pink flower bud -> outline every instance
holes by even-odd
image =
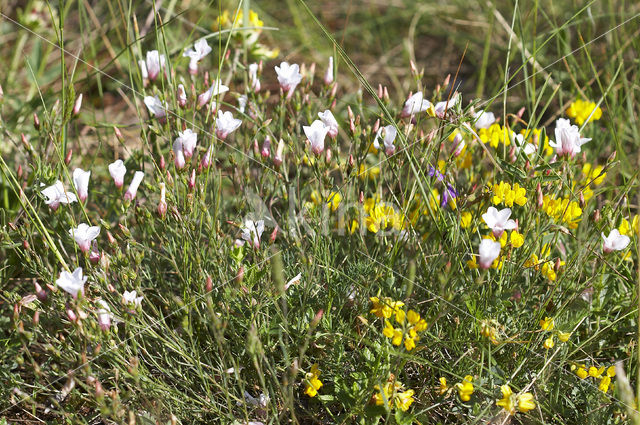
[[[178,92],[177,96],[178,100],[178,105],[182,108],[186,107],[187,101],[187,97],[185,89],[183,85],[179,84],[178,88]]]
[[[196,170],[194,169],[193,168],[189,179],[188,184],[189,189],[193,189],[195,187],[196,181]]]
[[[76,322],[78,318],[74,311],[69,307],[67,307],[66,311],[68,319],[72,322]]]
[[[160,196],[160,200],[157,207],[158,215],[159,213],[160,217],[164,217],[166,213],[167,209],[166,196],[166,190],[165,185],[162,181],[161,183],[159,183],[161,193]]]
[[[327,86],[331,84],[334,80],[334,65],[333,56],[329,57],[329,64],[324,76],[324,82]]]
[[[65,157],[64,161],[67,166],[71,161],[73,152],[73,150],[71,149],[69,149]]]
[[[38,130],[40,129],[40,123],[38,115],[35,113],[33,115],[33,119],[34,127],[37,131]]]
[[[268,158],[270,155],[270,146],[271,144],[269,136],[267,136],[264,141],[260,152],[262,157],[264,158]]]
[[[284,156],[283,157],[284,146],[285,148],[284,142],[281,138],[278,143],[277,149],[273,159],[273,161],[276,166],[280,166],[283,162]]]
[[[94,264],[98,264],[101,258],[101,254],[97,246],[97,245],[96,241],[93,241],[91,250],[89,256],[89,260]]]
[[[133,178],[131,183],[125,194],[124,199],[130,201],[135,199],[137,192],[138,188],[144,177],[144,172],[140,171],[136,171]]]
[[[42,302],[46,301],[47,297],[47,294],[45,290],[40,286],[38,282],[34,282],[35,292],[36,295],[41,302]]]
[[[83,96],[82,92],[81,94],[79,94],[74,104],[73,111],[73,115],[76,116],[79,114],[82,104]]]

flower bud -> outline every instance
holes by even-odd
[[[47,298],[47,294],[45,290],[42,288],[38,282],[34,282],[35,292],[35,293],[37,297],[41,302],[45,302]]]
[[[114,126],[114,132],[116,137],[120,142],[124,142],[124,138],[119,128]]]
[[[32,322],[34,326],[37,326],[39,324],[39,320],[40,312],[41,311],[37,310],[34,313],[33,320]]]
[[[544,203],[543,200],[543,194],[541,188],[540,183],[537,183],[536,191],[537,197],[537,204],[538,208],[542,208]]]
[[[73,152],[73,151],[74,150],[70,149],[69,150],[66,155],[64,161],[67,166],[71,161]]]
[[[90,262],[94,264],[98,264],[101,258],[101,254],[97,246],[97,244],[95,240],[94,239],[92,246],[92,248],[90,252],[89,257]]]
[[[213,282],[211,276],[207,276],[205,287],[206,292],[211,292],[213,289]]]
[[[33,115],[33,119],[34,127],[37,131],[38,130],[40,129],[40,121],[38,116],[35,112]]]
[[[82,104],[83,96],[82,92],[81,94],[79,94],[74,104],[73,111],[73,115],[76,116],[79,114]]]
[[[380,100],[383,96],[383,89],[382,84],[381,85],[379,82],[377,95]]]
[[[601,216],[600,214],[600,210],[598,209],[596,209],[593,214],[593,221],[596,223],[600,220]]]
[[[164,156],[160,156],[159,162],[159,166],[160,170],[165,170],[166,166],[166,162],[165,161]]]
[[[186,107],[187,101],[187,97],[185,89],[183,85],[179,83],[177,92],[178,92],[177,96],[178,100],[178,105],[182,108]]]
[[[257,159],[260,155],[261,156],[259,144],[257,140],[258,139],[254,139],[253,144],[254,155]]]
[[[191,175],[189,179],[188,184],[189,189],[193,189],[195,187],[196,181],[196,170],[194,169],[192,169]]]
[[[331,162],[332,156],[332,152],[330,148],[327,148],[325,154],[326,162],[329,163]]]
[[[273,243],[274,243],[277,237],[278,231],[279,230],[277,226],[276,226],[270,235],[270,242]]]
[[[284,144],[284,140],[280,139],[274,156],[273,161],[276,166],[280,166],[283,162],[284,156],[283,158]]]
[[[17,171],[17,177],[19,180],[22,179],[23,175],[23,169],[21,165],[19,165]]]
[[[334,65],[333,56],[329,57],[329,64],[324,76],[324,84],[328,86],[334,81]]]
[[[66,312],[68,319],[72,322],[76,322],[78,318],[74,311],[69,307],[67,307]]]
[[[270,146],[271,144],[269,136],[267,136],[264,141],[260,152],[262,157],[264,158],[268,158],[270,155]]]
[[[244,266],[240,266],[240,267],[237,272],[234,281],[238,284],[242,283],[242,282],[244,278]]]
[[[160,200],[157,207],[157,211],[160,216],[160,217],[164,218],[166,214],[167,209],[166,196],[166,192],[165,183],[161,182],[162,183],[159,183],[161,195],[160,193]]]

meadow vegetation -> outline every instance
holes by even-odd
[[[0,338],[0,423],[171,424],[505,424],[640,423],[639,279],[640,229],[638,188],[640,4],[625,0],[363,1],[246,0],[234,1],[8,0],[0,6]]]

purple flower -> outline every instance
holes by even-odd
[[[442,182],[444,179],[444,177],[442,173],[434,167],[433,166],[429,166],[428,171],[428,175],[431,177],[436,176],[437,180]]]
[[[452,185],[448,184],[447,183],[447,187],[443,192],[441,199],[441,206],[443,207],[449,203],[449,202],[457,197],[459,193],[458,192]]]

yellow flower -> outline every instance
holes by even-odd
[[[602,392],[607,393],[610,385],[611,383],[611,379],[610,377],[605,375],[600,381],[599,386],[599,388]]]
[[[611,365],[613,366],[608,367],[606,371],[606,375],[609,377],[614,377],[616,375],[615,366]]]
[[[550,317],[544,317],[546,318],[540,320],[539,324],[542,330],[547,331],[549,331],[553,330],[554,326],[554,319]]]
[[[518,405],[518,410],[524,413],[534,409],[536,406],[533,395],[529,392],[518,395],[517,399]]]
[[[415,311],[411,309],[407,312],[407,316],[406,316],[409,323],[413,325],[417,324],[420,320],[420,316],[419,313],[415,312]]]
[[[306,373],[306,387],[305,392],[309,397],[313,397],[317,395],[318,390],[324,385],[319,379],[320,372],[317,364],[314,364],[311,368],[310,372]]]
[[[589,368],[588,373],[590,377],[598,378],[602,376],[602,375],[605,371],[605,367],[603,366],[599,368],[594,367],[596,366],[592,366],[590,367]]]
[[[404,344],[407,351],[411,351],[412,349],[416,347],[415,341],[415,337],[406,337],[404,341]]]
[[[588,375],[588,373],[586,369],[585,370],[585,365],[577,365],[573,364],[570,369],[575,372],[577,376],[581,379],[585,379]]]
[[[511,232],[510,236],[510,240],[511,244],[514,248],[518,248],[522,246],[524,243],[524,239],[523,235],[514,230],[514,231]]]
[[[472,214],[469,212],[462,212],[460,215],[460,226],[463,228],[468,228],[471,224],[472,218]]]
[[[406,412],[414,401],[413,394],[414,396],[414,390],[411,389],[406,391],[397,393],[394,401],[396,406],[401,410]]]
[[[447,381],[445,377],[440,377],[439,380],[439,394],[442,395],[446,393],[449,389],[448,384],[447,386]]]
[[[599,120],[602,115],[602,110],[593,102],[582,100],[580,99],[573,102],[566,111],[567,115],[571,118],[573,118],[578,125],[582,125],[588,118],[588,122],[595,120]]]
[[[379,176],[379,175],[381,171],[380,167],[375,166],[369,167],[370,166],[365,166],[365,164],[360,164],[360,166],[357,174],[359,178],[363,180],[366,179],[374,179]]]
[[[543,346],[546,349],[550,349],[554,347],[554,345],[555,345],[553,336],[551,336],[544,341]]]
[[[470,374],[464,377],[463,382],[456,384],[456,389],[458,390],[458,394],[461,400],[461,401],[465,402],[469,401],[474,390],[472,382],[473,378]]]
[[[504,408],[509,414],[515,413],[515,402],[511,388],[507,385],[502,385],[500,388],[503,398],[496,401],[497,405]]]
[[[342,195],[340,193],[336,192],[331,192],[327,200],[327,204],[331,211],[336,211],[342,199]]]
[[[563,343],[568,341],[571,335],[571,333],[570,332],[566,332],[558,331],[557,335],[559,340],[559,341],[563,342]]]

